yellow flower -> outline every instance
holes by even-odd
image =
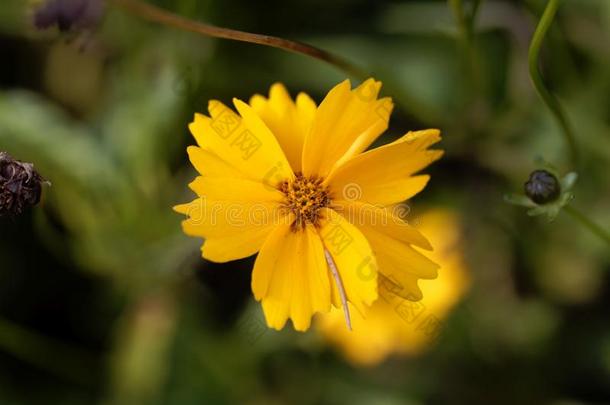
[[[438,278],[433,281],[424,281],[420,282],[424,297],[420,302],[410,302],[402,300],[393,295],[382,293],[382,297],[374,303],[364,318],[356,313],[353,318],[353,332],[347,331],[342,323],[342,316],[338,309],[319,317],[317,325],[324,338],[340,349],[349,361],[358,365],[375,365],[392,353],[409,354],[419,353],[436,340],[442,331],[444,320],[453,306],[457,303],[468,287],[469,279],[461,252],[460,229],[457,216],[453,212],[441,209],[426,212],[419,220],[421,231],[429,237],[436,249],[430,255],[441,267]]]
[[[237,113],[218,101],[210,101],[208,108],[210,116],[196,114],[189,127],[198,144],[187,149],[190,159],[200,175],[189,186],[199,197],[190,203],[176,206],[175,210],[188,216],[182,226],[186,234],[205,238],[202,250],[203,257],[214,262],[226,262],[259,253],[252,273],[252,288],[255,298],[261,302],[268,326],[279,330],[291,319],[296,330],[308,330],[314,312],[329,312],[331,304],[347,311],[345,301],[362,312],[378,298],[378,278],[387,277],[405,286],[402,294],[411,298],[420,298],[417,278],[435,278],[437,266],[410,245],[431,249],[428,241],[417,231],[396,215],[396,205],[422,191],[430,176],[413,175],[441,156],[442,152],[426,148],[440,140],[439,130],[410,132],[393,143],[364,152],[386,130],[393,105],[389,98],[377,98],[382,84],[370,78],[353,90],[348,79],[334,87],[318,107],[307,94],[300,93],[294,102],[281,84],[272,85],[268,99],[257,94],[247,104],[237,99],[232,100]]]

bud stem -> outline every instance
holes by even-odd
[[[462,0],[447,0],[452,11],[458,27],[459,31],[461,46],[465,61],[468,65],[468,72],[470,83],[476,92],[475,96],[479,96],[484,84],[482,78],[482,73],[480,64],[479,55],[475,42],[475,21],[481,4],[481,0],[472,0],[471,12],[466,12]]]
[[[575,135],[568,119],[560,103],[547,88],[541,76],[539,68],[539,57],[542,44],[556,14],[559,4],[559,0],[549,0],[536,29],[530,45],[528,59],[530,76],[536,90],[555,118],[562,130],[566,140],[570,153],[572,164],[576,170],[578,167],[578,162],[579,158]]]
[[[604,229],[600,226],[571,205],[566,205],[564,208],[565,212],[569,214],[573,218],[579,222],[590,231],[604,241],[610,245],[610,233]]]

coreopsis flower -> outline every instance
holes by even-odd
[[[337,347],[350,362],[356,365],[376,365],[391,354],[415,355],[425,350],[438,340],[444,331],[446,318],[451,310],[459,301],[469,286],[469,279],[461,249],[461,230],[457,214],[447,209],[434,209],[422,214],[418,228],[428,237],[436,249],[428,255],[441,266],[438,278],[432,281],[426,279],[420,283],[424,298],[417,302],[406,301],[388,292],[382,292],[380,299],[376,301],[364,317],[356,312],[353,317],[353,332],[346,331],[342,324],[342,315],[337,309],[317,318],[317,328],[325,340]]]
[[[41,196],[43,179],[34,169],[33,164],[19,161],[14,159],[6,152],[0,152],[0,216],[9,215],[20,215],[27,207],[35,205],[39,203]]]
[[[369,79],[353,90],[348,79],[334,87],[318,107],[307,94],[301,93],[293,101],[282,84],[273,84],[268,98],[256,94],[248,103],[233,99],[237,113],[218,101],[209,101],[209,117],[198,113],[189,127],[199,146],[188,147],[189,158],[200,175],[189,186],[199,197],[190,203],[176,206],[175,211],[188,215],[182,226],[185,234],[205,238],[202,250],[203,257],[214,262],[226,262],[258,253],[252,275],[252,288],[255,298],[261,302],[268,326],[279,330],[291,319],[296,330],[308,330],[313,313],[329,311],[331,305],[342,308],[349,326],[349,303],[361,313],[378,298],[378,282],[386,279],[404,286],[398,293],[412,299],[421,298],[416,280],[436,277],[437,265],[414,248],[431,249],[430,242],[400,216],[396,205],[420,192],[427,184],[429,175],[414,175],[440,157],[443,152],[427,148],[440,140],[439,130],[409,132],[395,142],[367,151],[368,147],[386,130],[393,105],[389,98],[378,98],[381,82]]]

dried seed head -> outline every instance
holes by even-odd
[[[559,182],[553,174],[545,170],[537,170],[532,172],[528,181],[524,185],[525,193],[531,200],[537,204],[545,204],[553,201],[557,199],[561,193],[561,187]]]
[[[5,152],[0,152],[0,216],[9,215],[20,215],[27,207],[37,205],[41,197],[43,178],[34,170],[34,166],[30,163],[25,163],[15,160]]]

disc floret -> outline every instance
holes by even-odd
[[[318,226],[320,218],[320,211],[322,208],[329,207],[331,202],[330,191],[323,183],[323,179],[316,176],[306,177],[301,173],[297,173],[293,182],[283,181],[278,187],[281,192],[285,195],[285,199],[283,203],[283,207],[293,213],[295,217],[292,227],[293,231],[303,230],[307,224]]]

